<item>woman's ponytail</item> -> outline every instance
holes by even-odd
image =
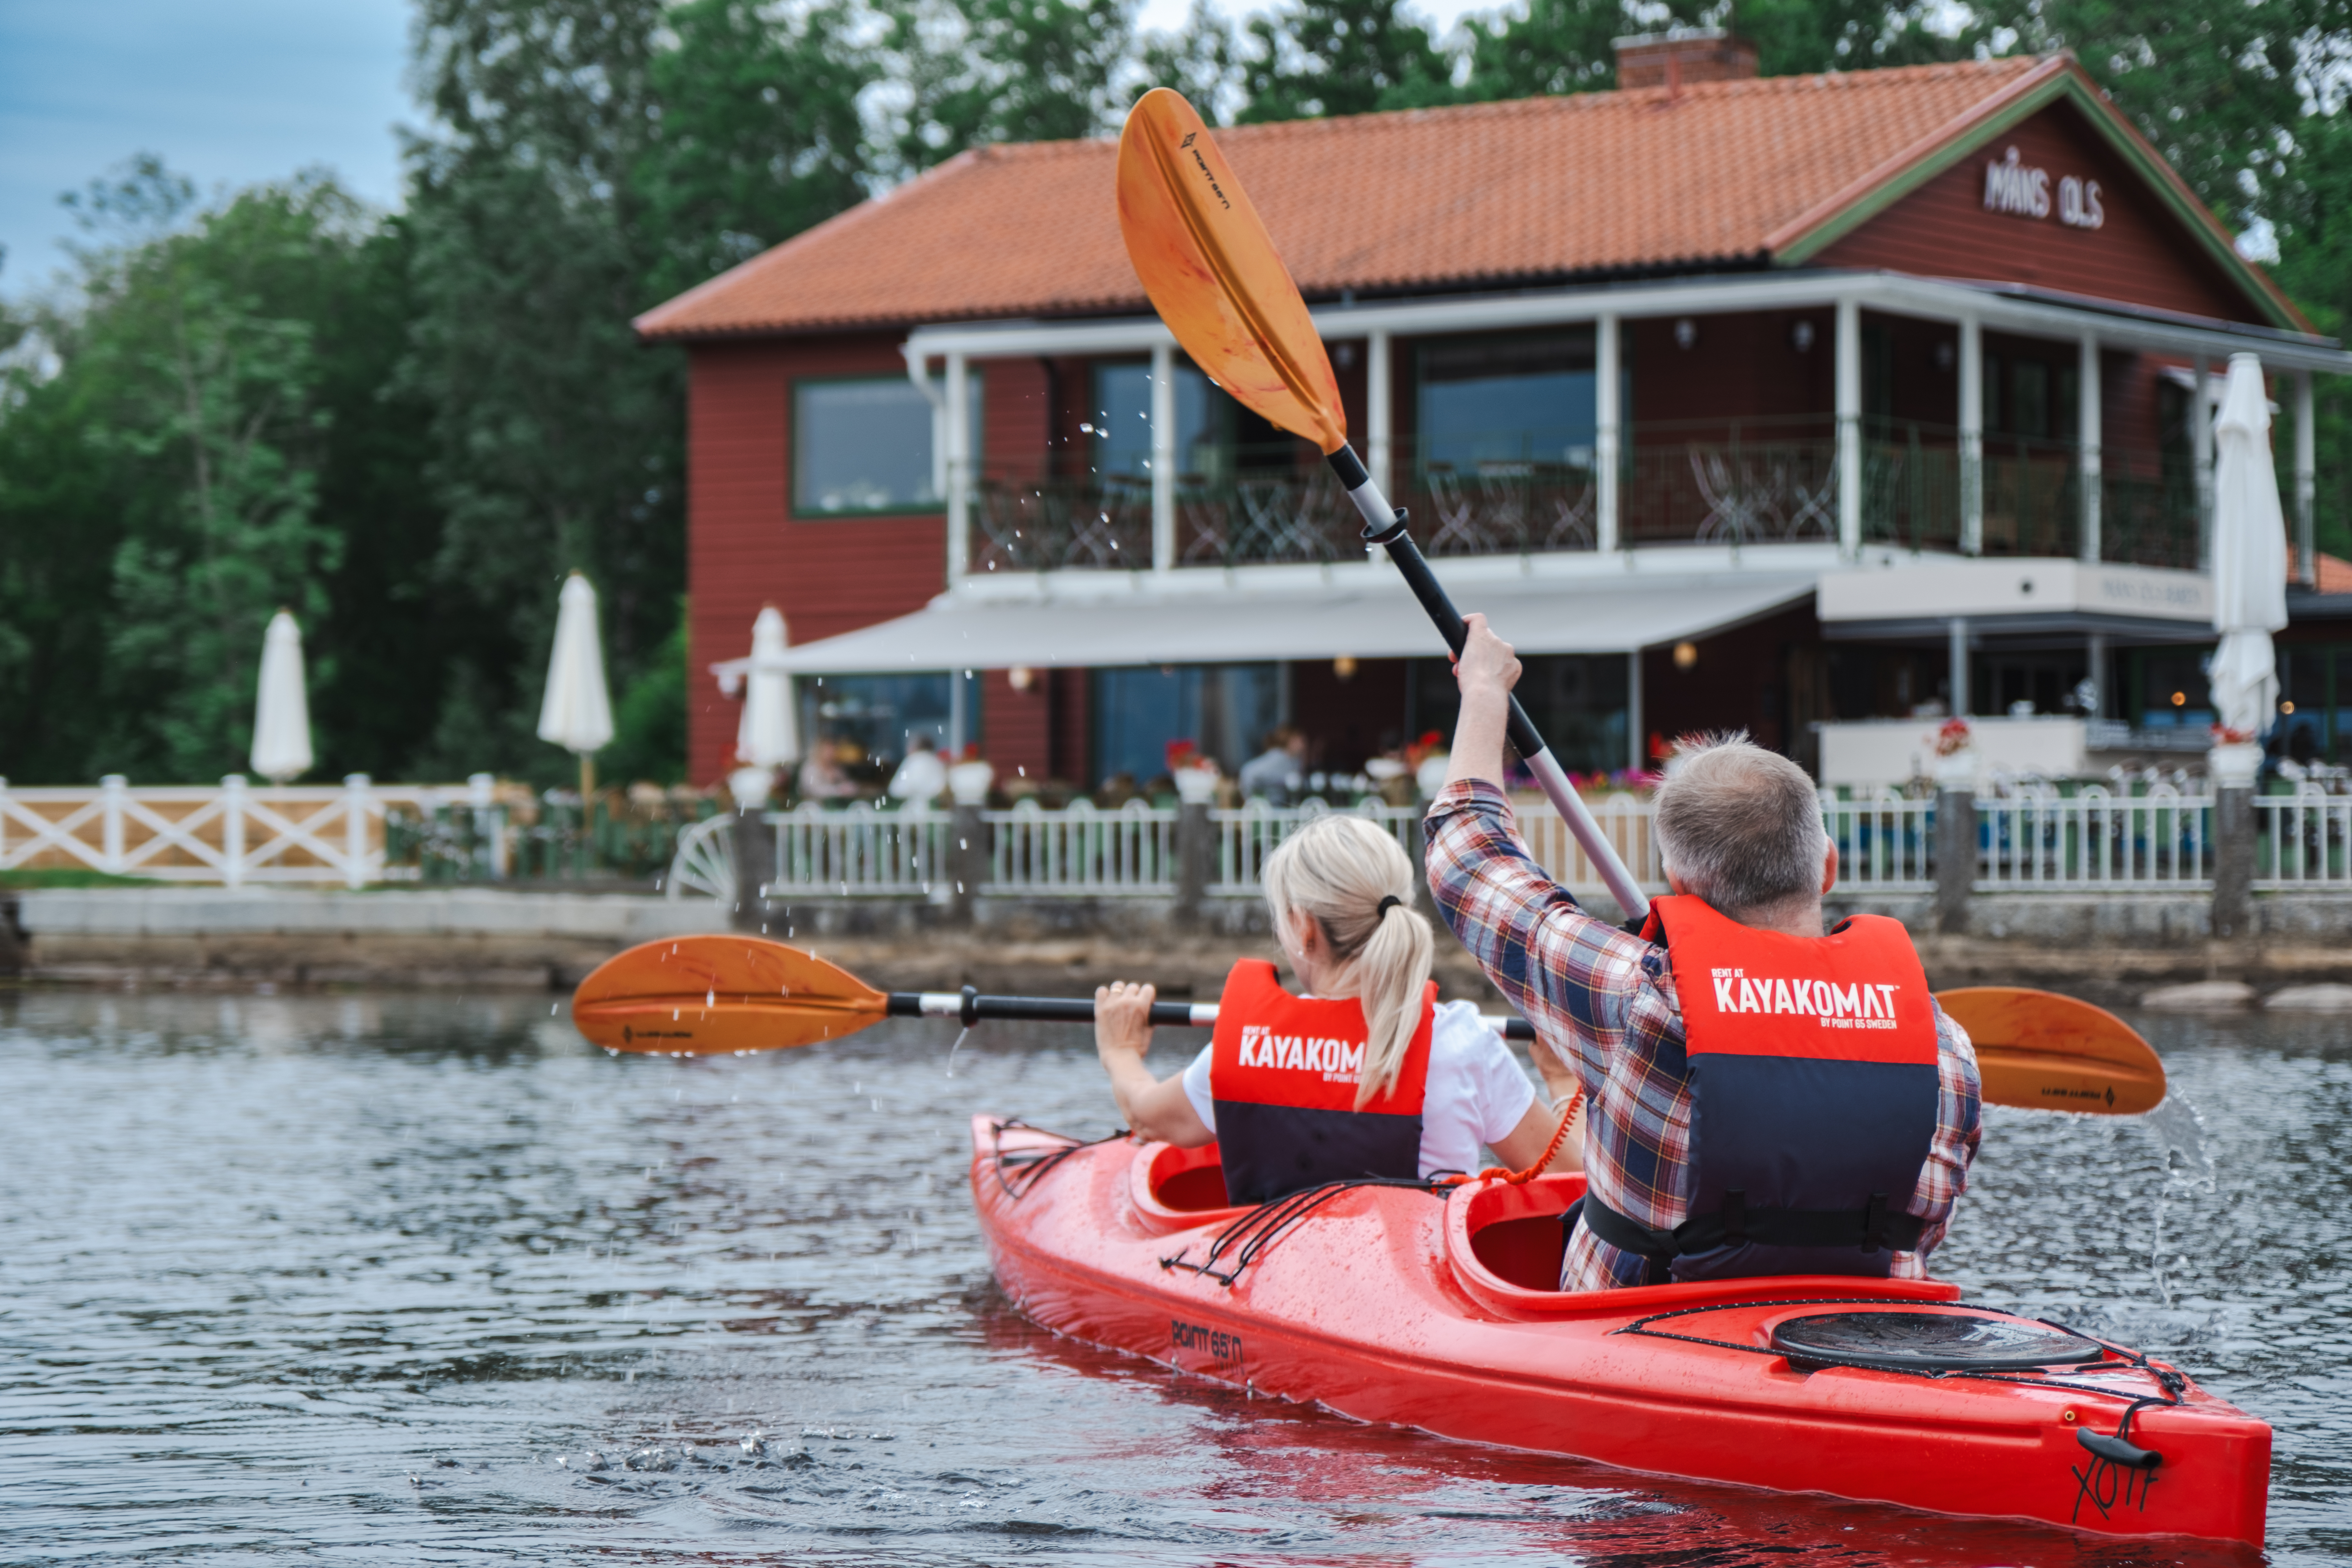
[[[1283,843],[1265,864],[1263,876],[1269,908],[1279,927],[1297,912],[1318,921],[1366,1017],[1370,1034],[1356,1097],[1359,1109],[1392,1090],[1421,1022],[1422,1003],[1433,962],[1433,935],[1428,920],[1412,906],[1415,879],[1411,862],[1395,837],[1360,816],[1335,815],[1310,820]]]

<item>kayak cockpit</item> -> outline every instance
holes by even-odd
[[[1563,1217],[1586,1189],[1581,1173],[1542,1176],[1522,1184],[1486,1180],[1454,1189],[1441,1205],[1445,1258],[1458,1287],[1483,1308],[1507,1318],[1542,1317],[1685,1304],[1722,1298],[1868,1297],[1895,1301],[1941,1302],[1958,1300],[1959,1289],[1943,1282],[1812,1277],[1747,1279],[1565,1293],[1557,1287],[1568,1235]],[[1218,1146],[1213,1142],[1192,1149],[1153,1143],[1139,1149],[1129,1170],[1129,1187],[1133,1214],[1146,1229],[1163,1235],[1204,1228],[1222,1229],[1253,1212],[1228,1203]]]

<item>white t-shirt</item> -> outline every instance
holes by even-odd
[[[1440,1003],[1435,1008],[1423,1101],[1419,1173],[1424,1177],[1444,1171],[1471,1172],[1478,1168],[1480,1150],[1512,1132],[1535,1101],[1535,1089],[1503,1037],[1482,1023],[1475,1005],[1465,1002]],[[1203,1047],[1181,1076],[1186,1096],[1203,1124],[1213,1133],[1216,1121],[1211,1082],[1213,1044]]]

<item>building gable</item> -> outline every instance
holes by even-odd
[[[1884,268],[1924,276],[1974,279],[2113,300],[2189,315],[2308,331],[2309,324],[2260,269],[2238,256],[2226,231],[2069,60],[2060,68],[1932,147],[1913,150],[1900,168],[1879,171],[1869,188],[1848,194],[1776,237],[1775,258],[1784,264]]]

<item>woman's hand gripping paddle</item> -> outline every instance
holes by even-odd
[[[1347,441],[1345,414],[1328,357],[1302,298],[1254,207],[1198,115],[1180,93],[1154,88],[1131,110],[1122,135],[1116,178],[1118,215],[1129,258],[1158,314],[1197,366],[1222,388],[1274,425],[1317,443],[1365,521],[1365,541],[1381,545],[1455,655],[1466,636],[1462,618],[1407,532],[1403,513],[1393,510]],[[1649,902],[1569,782],[1516,698],[1509,712],[1511,742],[1626,914],[1644,916]]]
[[[572,1021],[591,1042],[614,1051],[678,1055],[719,1055],[794,1047],[846,1037],[890,1016],[940,1016],[970,1025],[984,1020],[1088,1022],[1094,1016],[1093,999],[987,996],[974,991],[885,994],[805,951],[763,938],[696,935],[651,942],[621,952],[593,972],[574,994]],[[1937,999],[1976,1041],[1986,1101],[2015,1108],[2131,1115],[2152,1109],[2164,1097],[2165,1075],[2152,1049],[2118,1018],[2087,1004],[2042,991],[1972,988],[1939,993]],[[1216,1021],[1217,1005],[1161,1002],[1150,1010],[1153,1025],[1209,1027]],[[1511,1039],[1534,1037],[1524,1019],[1486,1019]]]

